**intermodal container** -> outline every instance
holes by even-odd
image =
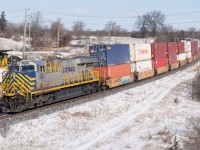
[[[152,70],[152,60],[147,60],[145,61],[141,61],[135,62],[131,64],[131,72],[139,72],[140,73]]]
[[[194,56],[198,54],[198,45],[197,41],[192,41],[191,44],[191,48],[192,56]]]
[[[200,46],[200,40],[198,39],[196,39],[192,40],[196,42],[196,44],[197,50]]]
[[[182,42],[177,42],[178,54],[181,54],[185,52],[184,49],[184,43]]]
[[[125,76],[131,75],[131,64],[129,63],[125,64],[115,65],[108,66],[94,67],[94,70],[99,72],[99,74],[100,78],[105,79],[111,78],[115,78]]]
[[[158,59],[154,59],[153,62],[153,66],[157,68],[167,66],[168,64],[168,59],[166,58],[156,58]]]
[[[181,41],[185,44],[184,45],[185,52],[191,52],[191,41]]]
[[[169,56],[168,61],[169,64],[173,64],[177,63],[177,55],[172,55],[174,56]]]
[[[198,54],[200,55],[200,47],[198,50]]]
[[[97,58],[98,62],[93,65],[96,66],[105,66],[121,64],[130,63],[130,57],[129,44],[114,44],[112,45],[94,45],[89,47],[90,55],[91,57],[96,58]]]
[[[167,43],[163,43],[165,42],[161,43],[155,43],[151,44],[152,56],[153,59],[166,58],[167,54]]]
[[[186,54],[186,58],[191,58],[192,57],[192,53],[191,52],[187,52]]]
[[[183,53],[178,55],[177,56],[177,60],[182,61],[186,60],[186,54],[188,53]]]
[[[147,60],[151,59],[151,44],[130,44],[130,58],[131,62],[135,62]]]
[[[178,50],[177,47],[177,43],[175,42],[168,42],[167,45],[167,52],[168,56],[172,56],[176,55]]]

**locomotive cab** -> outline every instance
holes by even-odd
[[[2,109],[7,108],[11,109],[16,110],[17,106],[20,105],[20,102],[24,102],[25,98],[26,98],[28,93],[30,93],[35,90],[35,84],[36,68],[36,64],[33,63],[26,60],[24,60],[17,62],[15,61],[10,65],[7,73],[3,75],[2,84],[2,98],[0,102],[1,104]],[[6,112],[8,112],[7,109]]]

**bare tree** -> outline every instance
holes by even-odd
[[[38,38],[39,31],[42,27],[41,23],[42,25],[42,20],[43,20],[41,12],[37,11],[36,13],[32,13],[30,17],[31,27],[31,31],[33,39],[34,38]]]
[[[72,34],[70,31],[66,30],[65,35],[61,38],[60,43],[61,48],[63,46],[64,46],[68,45],[72,38],[71,36]]]
[[[62,19],[57,19],[57,21],[51,23],[51,28],[52,36],[54,39],[57,38],[58,32],[59,30],[60,37],[63,37],[65,34],[65,29],[64,25],[61,20]]]
[[[142,34],[144,32],[145,34],[147,30],[148,31],[150,32],[152,36],[156,36],[156,34],[159,30],[164,24],[165,19],[165,15],[160,12],[162,11],[158,11],[154,10],[154,11],[149,12],[145,14],[142,16],[138,17],[137,21],[136,22],[136,26],[141,30]]]
[[[164,23],[165,19],[165,15],[160,12],[162,11],[158,11],[154,10],[155,11],[152,11],[146,14],[145,17],[148,23],[149,24],[147,24],[150,31],[153,37],[154,36],[155,36],[160,27],[162,27]]]
[[[84,22],[80,21],[75,21],[77,22],[74,22],[72,29],[73,27],[73,33],[78,39],[79,40],[80,40],[80,36],[84,34],[85,26]]]
[[[143,16],[139,16],[137,19],[135,24],[136,26],[140,31],[143,38],[147,36],[148,33],[147,20],[144,15]]]
[[[120,33],[121,29],[120,24],[119,26],[116,22],[110,21],[105,25],[104,30],[111,33],[109,34],[113,36],[118,36]]]
[[[169,25],[163,25],[160,29],[158,33],[157,34],[156,42],[173,42],[176,38],[177,40],[178,36],[174,29],[173,30],[173,26]]]
[[[6,29],[5,36],[6,38],[10,38],[12,37],[15,39],[13,40],[20,41],[21,40],[20,35],[22,35],[23,31],[23,24],[17,24],[8,22]]]
[[[194,38],[195,38],[196,29],[193,27],[187,29],[188,33],[187,37]]]

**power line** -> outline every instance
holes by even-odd
[[[143,15],[133,16],[94,16],[86,15],[88,16],[82,15],[71,15],[64,13],[53,12],[45,11],[40,11],[47,14],[62,15],[70,17],[74,17],[87,18],[102,19],[112,19],[110,18],[117,19],[131,19],[136,18],[140,16],[141,16]],[[200,13],[200,11],[196,11],[194,12],[187,12],[179,13],[167,14],[164,16],[170,16],[185,15],[192,14],[196,14]]]
[[[23,18],[25,16],[16,16],[14,17],[5,17],[8,18]]]
[[[127,17],[119,16],[111,16],[107,17],[99,16],[88,16],[72,15],[68,15],[64,13],[50,12],[44,11],[40,11],[43,13],[53,14],[58,15],[64,15],[70,17],[68,16],[74,17],[93,18],[97,19],[104,18],[104,19],[107,18],[136,18],[139,16],[134,16],[130,17],[132,16]],[[200,13],[200,11],[193,11],[195,12],[191,12],[177,13],[164,15],[167,16],[173,16],[180,15],[195,14]],[[181,24],[196,23],[200,22],[199,20],[195,21],[187,22],[183,22],[167,23],[170,24]],[[100,24],[96,23],[90,23],[85,22],[86,25],[101,26],[105,26],[106,22],[105,24],[99,23]],[[136,27],[133,22],[133,24],[132,25],[128,24],[118,24],[123,27]],[[42,21],[46,22],[55,22],[55,21],[48,19],[46,19]],[[10,18],[23,18],[23,16],[17,16],[15,17],[7,17]],[[67,21],[64,22],[66,23],[72,24],[75,22],[71,22],[67,20]],[[20,11],[22,10],[14,10],[11,12],[15,12]],[[34,11],[36,11],[35,9]]]
[[[196,23],[200,22],[200,20],[196,21],[187,22],[183,22],[171,23],[168,24],[178,24],[191,23]]]
[[[13,13],[20,12],[24,12],[24,10],[1,10],[4,11],[6,13]]]
[[[107,17],[103,16],[92,16],[86,15],[88,16],[80,15],[71,15],[64,13],[51,12],[45,11],[40,11],[43,13],[51,14],[58,15],[62,15],[70,17],[74,17],[87,18],[102,19],[106,19],[107,18],[112,19],[110,18],[118,19],[116,18],[124,19],[128,19],[137,18],[137,16],[126,16],[128,17],[124,16],[105,16]]]
[[[195,14],[200,13],[200,11],[195,11],[197,12],[186,12],[182,13],[170,14],[164,15],[167,16],[171,16],[182,15]]]

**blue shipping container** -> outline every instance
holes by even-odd
[[[129,63],[130,61],[130,54],[129,45],[127,44],[113,44],[111,45],[94,45],[89,47],[90,55],[90,57],[95,58],[97,58],[98,62],[93,65],[95,66],[105,66],[121,64]]]

